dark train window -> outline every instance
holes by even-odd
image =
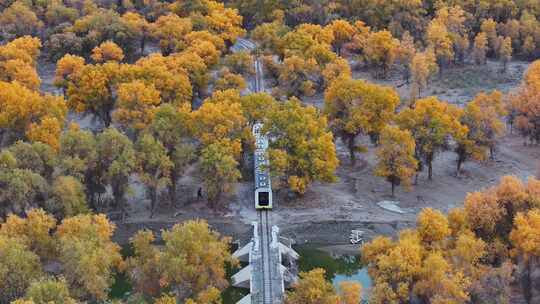
[[[269,206],[269,193],[267,192],[260,192],[258,193],[258,197],[259,205],[262,206]]]

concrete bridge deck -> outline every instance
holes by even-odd
[[[278,304],[283,302],[283,298],[285,294],[285,288],[291,285],[296,280],[295,267],[295,263],[299,256],[291,247],[285,245],[279,241],[279,228],[276,226],[272,226],[270,220],[271,216],[270,211],[259,211],[259,221],[253,223],[253,237],[250,242],[232,254],[241,261],[250,263],[232,277],[233,286],[250,289],[250,294],[243,298],[237,303],[266,304]]]

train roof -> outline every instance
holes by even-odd
[[[263,125],[260,123],[256,123],[253,127],[253,134],[255,138],[254,168],[255,182],[255,188],[270,188],[271,186],[269,170],[269,161],[267,157],[266,151],[268,147],[268,140],[267,136],[261,133]]]

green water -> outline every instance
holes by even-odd
[[[359,282],[362,286],[363,294],[364,298],[367,298],[367,291],[372,287],[372,282],[367,272],[367,269],[361,264],[359,256],[347,256],[339,258],[335,258],[326,252],[318,249],[316,246],[310,245],[295,246],[295,250],[300,254],[299,267],[299,271],[308,271],[317,268],[322,268],[326,270],[326,278],[333,283],[333,284],[337,290],[339,287],[339,283],[343,281],[354,281]]]

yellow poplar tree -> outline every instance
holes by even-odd
[[[317,268],[307,272],[300,273],[300,280],[294,285],[294,289],[287,293],[285,300],[286,304],[340,304],[340,299],[332,285],[332,284],[325,279],[325,269]]]
[[[297,98],[293,98],[276,106],[268,115],[267,127],[273,137],[269,153],[272,166],[272,175],[280,180],[293,191],[299,194],[305,193],[308,189],[309,184],[315,181],[332,182],[336,180],[335,171],[339,163],[336,153],[332,134],[327,128],[327,122],[325,116],[319,113],[317,109],[311,106],[304,106]]]
[[[337,136],[341,137],[346,143],[349,149],[350,158],[353,164],[355,160],[355,152],[360,149],[356,144],[356,138],[360,135],[371,135],[376,139],[383,128],[394,116],[395,111],[400,102],[398,94],[394,89],[367,82],[363,80],[357,80],[345,77],[343,77],[332,82],[325,92],[325,106],[324,110],[329,119],[331,128]]]
[[[488,42],[486,34],[482,32],[481,32],[479,33],[478,33],[474,40],[473,57],[476,64],[485,64],[486,62],[486,57]]]
[[[415,142],[409,131],[403,131],[396,127],[392,126],[387,126],[382,131],[377,152],[377,156],[378,162],[375,169],[375,175],[385,178],[391,183],[392,189],[392,196],[394,196],[395,186],[401,184],[407,189],[411,183],[411,179],[414,175],[417,169],[417,161],[414,157],[415,147]]]
[[[55,86],[62,88],[64,95],[67,89],[69,80],[72,75],[76,75],[77,72],[82,69],[85,64],[85,61],[83,57],[67,54],[57,61],[54,82]]]
[[[55,235],[60,243],[59,248],[60,252],[59,259],[63,267],[63,273],[69,285],[73,295],[83,298],[100,299],[107,299],[108,291],[114,281],[113,270],[121,268],[123,262],[120,253],[120,247],[111,240],[115,227],[115,225],[108,220],[104,214],[98,215],[80,215],[66,219],[59,225]]]
[[[447,28],[445,24],[436,20],[430,21],[430,23],[426,31],[426,41],[429,48],[433,49],[438,64],[441,69],[449,62],[454,59],[454,53],[452,41],[449,33]]]
[[[110,61],[114,61],[121,62],[124,58],[124,54],[122,49],[118,45],[111,41],[107,41],[102,43],[98,46],[93,49],[91,57],[95,62],[100,63]]]
[[[397,117],[397,123],[403,129],[410,131],[416,143],[416,157],[421,163],[428,166],[428,178],[432,180],[432,164],[435,157],[438,153],[449,148],[448,141],[452,138],[458,138],[467,132],[467,128],[460,123],[460,119],[462,115],[462,110],[453,105],[439,101],[435,96],[423,99],[417,100],[414,104],[414,108],[408,108],[401,111]]]
[[[367,61],[376,67],[382,70],[382,78],[386,77],[388,71],[397,58],[400,44],[399,45],[399,40],[395,39],[389,31],[384,30],[382,31],[374,32],[370,33],[367,39],[364,51]]]
[[[139,131],[145,128],[152,120],[154,114],[161,101],[159,91],[155,89],[154,85],[148,85],[141,81],[137,80],[119,85],[117,93],[118,97],[117,98],[116,110],[113,114],[113,120],[115,121],[125,128],[132,130]]]
[[[174,52],[183,50],[186,46],[183,37],[192,30],[192,24],[189,18],[180,18],[178,15],[170,13],[170,14],[161,16],[152,24],[151,31],[153,37],[159,40],[160,47],[164,55],[168,55]]]
[[[351,41],[356,31],[355,27],[345,20],[339,19],[334,21],[327,26],[333,33],[333,38],[332,44],[337,54],[340,55],[342,47],[345,43]]]
[[[411,75],[412,82],[411,86],[410,101],[413,102],[421,95],[422,90],[424,90],[427,86],[429,78],[439,70],[439,67],[436,62],[436,57],[431,48],[423,52],[416,53],[413,57],[409,67]]]
[[[508,62],[512,59],[512,53],[513,51],[512,46],[512,42],[510,37],[506,37],[502,39],[502,42],[498,50],[498,55],[503,65],[503,71],[506,71],[507,69]]]

